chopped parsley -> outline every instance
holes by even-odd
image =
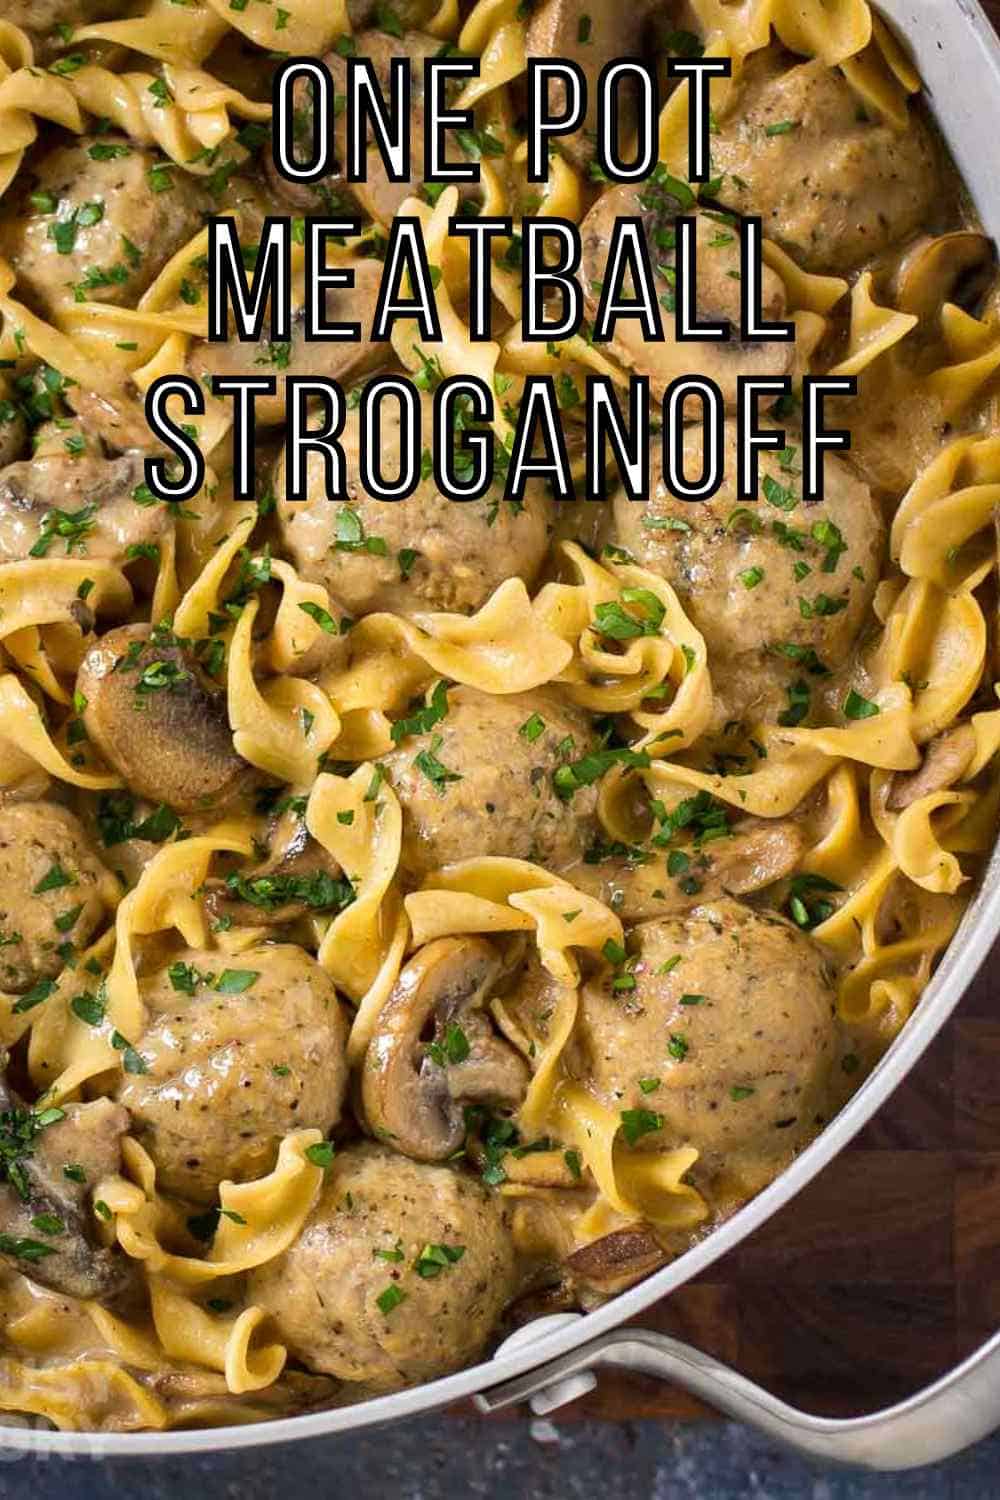
[[[461,1026],[454,1022],[449,1022],[445,1027],[440,1042],[433,1042],[426,1044],[426,1053],[436,1064],[442,1067],[460,1064],[469,1057],[471,1049],[467,1036]]]
[[[335,523],[335,539],[332,550],[356,552],[363,551],[373,555],[383,556],[387,555],[387,546],[385,540],[380,537],[366,535],[364,524],[359,514],[349,506],[342,506],[338,512]]]
[[[326,871],[318,870],[305,874],[275,874],[248,878],[236,873],[230,873],[226,878],[226,885],[232,896],[263,910],[273,911],[289,903],[300,903],[316,911],[341,911],[354,901],[356,894],[353,884],[348,879],[336,879]]]
[[[448,769],[437,756],[437,752],[443,743],[443,736],[436,734],[432,736],[429,748],[420,751],[414,758],[413,765],[442,792],[447,783],[454,782],[462,779],[461,774]]]
[[[33,1152],[35,1141],[42,1130],[66,1117],[61,1108],[52,1107],[41,1110],[17,1107],[0,1113],[0,1180],[8,1182],[23,1201],[27,1201],[30,1193],[25,1161]]]
[[[664,1124],[664,1115],[644,1108],[622,1110],[620,1114],[622,1135],[629,1146],[634,1145],[645,1135],[660,1130]]]
[[[428,733],[446,717],[448,711],[447,694],[447,684],[442,680],[438,680],[432,692],[429,701],[410,717],[399,720],[392,725],[390,735],[393,743],[398,744],[408,736]]]
[[[33,894],[38,895],[53,890],[77,884],[76,878],[65,871],[57,859],[46,873],[33,889]]]
[[[407,1294],[394,1283],[389,1283],[376,1299],[376,1303],[383,1316],[387,1316],[406,1299]]]
[[[881,710],[878,704],[865,698],[853,689],[848,692],[843,704],[843,712],[846,718],[853,720],[863,720],[874,717],[880,714]]]
[[[415,1261],[414,1268],[419,1276],[424,1279],[431,1279],[435,1278],[461,1260],[465,1253],[465,1246],[441,1244],[426,1244]]]

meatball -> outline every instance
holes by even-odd
[[[300,306],[293,311],[290,343],[274,343],[269,340],[266,327],[257,343],[249,343],[232,336],[223,345],[195,340],[188,363],[197,378],[203,380],[210,376],[242,376],[274,373],[277,388],[273,396],[258,395],[255,408],[257,419],[262,425],[277,425],[285,422],[286,380],[288,376],[319,376],[343,382],[347,376],[356,376],[370,370],[386,358],[387,344],[369,340],[382,273],[381,263],[370,259],[355,259],[346,267],[354,276],[353,286],[328,288],[324,295],[324,320],[328,323],[359,323],[362,341],[335,343],[304,340],[305,308]]]
[[[761,215],[764,233],[777,241],[810,271],[847,272],[928,223],[941,192],[938,158],[928,131],[914,114],[905,133],[866,113],[843,74],[817,60],[794,64],[790,54],[770,48],[750,57],[743,68],[734,107],[726,112],[712,138],[712,167],[723,181],[716,197],[730,208]]]
[[[254,1270],[248,1278],[247,1299],[271,1314],[277,1336],[306,1368],[384,1391],[434,1379],[475,1360],[483,1351],[514,1288],[514,1257],[502,1199],[459,1170],[416,1163],[377,1144],[353,1145],[334,1160],[320,1198],[295,1242],[284,1254]]]
[[[615,971],[609,967],[582,987],[578,1025],[569,1066],[601,1102],[616,1112],[644,1111],[658,1119],[643,1119],[651,1128],[634,1140],[633,1149],[656,1149],[689,1143],[701,1153],[693,1175],[707,1185],[724,1170],[757,1187],[773,1173],[774,1164],[806,1144],[822,1121],[836,1046],[833,982],[822,954],[813,940],[779,916],[753,910],[729,898],[702,905],[685,916],[665,917],[636,926],[629,937],[628,971],[636,982],[633,990],[614,989]]]
[[[79,820],[65,808],[49,802],[13,803],[0,809],[0,983],[7,992],[23,993],[41,980],[52,980],[66,964],[68,951],[85,947],[97,929],[106,907],[101,893],[111,878],[98,859]]]
[[[198,232],[209,201],[196,179],[182,170],[163,165],[160,156],[120,136],[107,134],[54,147],[38,159],[19,198],[0,229],[0,253],[13,264],[21,291],[48,314],[74,299],[76,292],[93,301],[133,307],[173,254]]]
[[[147,1029],[136,1045],[146,1065],[145,1073],[123,1074],[115,1097],[130,1110],[133,1130],[156,1161],[160,1185],[167,1191],[197,1202],[214,1201],[221,1180],[250,1181],[272,1170],[281,1139],[292,1130],[315,1127],[326,1133],[339,1120],[347,1082],[344,1054],[347,1024],[332,981],[314,959],[294,945],[264,945],[243,951],[230,967],[220,952],[183,950],[170,965],[141,980],[140,993],[149,1013]]]
[[[309,498],[303,502],[277,501],[284,545],[303,577],[323,584],[355,615],[382,610],[405,614],[423,610],[474,612],[505,579],[518,575],[530,586],[541,566],[555,518],[555,504],[539,483],[531,486],[522,507],[502,500],[498,493],[477,501],[455,502],[440,495],[431,477],[421,481],[411,498],[391,503],[374,499],[356,483],[361,424],[357,410],[349,413],[342,438],[349,479],[349,505],[333,507],[325,496],[323,463],[319,454],[308,455]],[[382,447],[386,454],[399,452],[399,417],[383,414]],[[423,432],[431,433],[432,399],[421,397]],[[284,457],[275,474],[275,490],[280,498],[284,491]]]
[[[480,854],[529,859],[557,872],[581,858],[592,834],[596,788],[581,787],[569,801],[560,798],[552,778],[560,764],[574,761],[594,747],[585,717],[546,693],[494,696],[461,686],[448,694],[448,711],[431,732],[409,738],[382,759],[403,808],[402,866],[416,878],[442,865]]]
[[[741,252],[738,226],[702,211],[694,216],[697,269],[696,312],[701,321],[729,320],[734,336],[727,342],[676,341],[673,316],[662,317],[664,341],[648,342],[635,319],[618,320],[609,348],[625,366],[649,377],[652,394],[660,400],[672,381],[695,373],[715,380],[728,407],[737,406],[739,377],[787,375],[795,350],[792,342],[739,341]],[[676,253],[672,246],[678,203],[668,190],[654,182],[637,191],[635,187],[621,186],[607,189],[588,212],[581,226],[582,246],[581,272],[586,309],[591,317],[596,314],[615,223],[641,215],[663,307],[672,308],[671,282],[675,272]],[[761,277],[761,305],[764,317],[774,322],[787,317],[786,293],[780,277],[765,265]],[[634,289],[629,281],[626,291],[632,297]]]
[[[878,580],[885,528],[869,490],[840,459],[826,455],[824,501],[806,504],[800,500],[795,447],[759,455],[762,500],[743,506],[736,499],[736,435],[732,426],[726,430],[723,485],[711,500],[693,503],[677,499],[658,480],[647,503],[631,502],[621,493],[613,501],[616,538],[641,564],[669,580],[707,643],[719,721],[794,712],[792,723],[806,717],[801,682],[843,662],[862,627]],[[702,428],[688,428],[685,444],[685,472],[697,472],[702,459]],[[786,704],[785,691],[794,680],[799,711]]]
[[[0,470],[0,561],[7,562],[35,556],[73,556],[105,559],[122,564],[131,546],[157,545],[170,525],[164,505],[138,505],[133,498],[136,488],[143,483],[143,459],[137,453],[110,460],[88,450],[77,457],[55,454],[12,463]]]

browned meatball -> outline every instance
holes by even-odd
[[[31,556],[67,556],[101,558],[121,564],[128,560],[129,547],[158,545],[170,525],[165,505],[139,505],[133,497],[143,481],[143,459],[136,453],[110,460],[89,449],[76,457],[56,454],[13,463],[0,470],[0,561],[13,561]]]
[[[619,320],[609,348],[628,367],[649,377],[652,394],[660,400],[672,380],[695,373],[716,381],[728,407],[736,407],[739,376],[785,376],[791,367],[795,344],[788,342],[739,341],[741,251],[738,225],[701,211],[695,215],[697,268],[696,312],[701,320],[728,320],[733,331],[730,342],[678,342],[675,337],[671,287],[677,252],[663,241],[672,238],[679,204],[664,187],[649,182],[639,189],[625,185],[607,189],[588,212],[581,226],[582,246],[581,277],[588,314],[595,315],[616,220],[641,215],[663,307],[670,309],[662,314],[663,342],[648,342],[635,319]],[[761,275],[761,304],[764,317],[772,321],[787,319],[786,292],[780,277],[766,265]],[[630,280],[625,288],[629,297],[635,294]]]
[[[352,1145],[334,1160],[320,1198],[294,1244],[282,1255],[253,1271],[248,1280],[247,1299],[270,1313],[278,1335],[293,1357],[311,1370],[385,1390],[434,1379],[473,1361],[484,1349],[514,1288],[513,1248],[502,1199],[459,1170],[420,1164],[376,1144]]]
[[[465,686],[448,693],[448,712],[429,734],[408,738],[382,760],[404,810],[402,865],[409,874],[417,877],[441,865],[477,855],[502,855],[534,861],[557,872],[579,859],[592,836],[596,790],[585,786],[568,802],[559,795],[552,780],[559,765],[579,759],[593,745],[585,717],[544,692],[493,696]]]
[[[38,159],[0,227],[0,252],[13,264],[22,293],[48,314],[79,295],[87,300],[133,307],[172,255],[197,233],[210,200],[192,175],[162,162],[158,155],[118,135],[86,136],[52,148]]]
[[[102,894],[112,879],[93,851],[83,827],[69,810],[49,802],[13,803],[0,809],[0,984],[4,990],[22,993],[41,980],[52,980],[66,964],[68,956],[86,946],[99,925],[106,906]]]
[[[808,1141],[823,1120],[836,1041],[832,977],[819,947],[808,936],[777,915],[755,911],[732,899],[719,899],[682,916],[660,918],[634,927],[628,940],[633,990],[613,988],[616,972],[609,967],[584,985],[570,1068],[606,1107],[622,1113],[625,1136],[640,1151],[690,1143],[700,1152],[694,1176],[708,1185],[723,1172],[743,1179],[752,1190],[777,1173],[777,1164]]]
[[[115,1097],[130,1110],[134,1131],[156,1161],[159,1181],[167,1191],[195,1201],[213,1201],[221,1180],[249,1181],[271,1170],[282,1138],[293,1130],[315,1127],[326,1133],[339,1119],[346,1087],[345,1045],[347,1024],[331,979],[313,958],[292,944],[254,947],[229,961],[220,952],[188,950],[140,983],[141,995],[150,1015],[147,1030],[135,1043],[146,1065],[145,1073],[124,1073]]]
[[[479,501],[455,502],[440,495],[432,478],[421,481],[412,497],[394,503],[374,499],[356,483],[360,436],[360,420],[356,411],[349,413],[342,438],[349,479],[349,504],[331,504],[325,494],[323,465],[318,455],[309,455],[309,498],[302,502],[277,501],[284,545],[303,577],[322,583],[355,615],[382,610],[405,614],[422,611],[474,612],[506,578],[521,577],[530,587],[538,574],[555,520],[555,503],[539,484],[533,484],[521,507],[490,493]],[[399,452],[399,417],[383,415],[382,443],[385,453]],[[425,435],[431,432],[431,399],[423,396],[421,418]],[[283,497],[285,481],[283,456],[275,473],[275,493]]]
[[[273,375],[277,383],[274,396],[258,396],[255,407],[257,419],[262,425],[283,425],[285,421],[286,385],[287,376],[319,376],[340,381],[369,371],[386,358],[387,345],[369,340],[382,273],[382,263],[371,259],[356,258],[348,266],[355,279],[351,287],[328,288],[324,295],[324,318],[327,323],[359,323],[362,337],[358,342],[334,343],[304,340],[305,311],[303,306],[293,307],[290,342],[273,342],[264,335],[255,343],[243,342],[234,335],[223,345],[199,339],[192,343],[189,359],[190,370],[200,379],[215,376]]]
[[[646,503],[630,502],[622,493],[613,501],[616,538],[641,564],[669,580],[707,644],[719,723],[748,714],[769,717],[790,712],[785,690],[792,681],[806,683],[801,719],[806,717],[810,683],[845,660],[865,620],[879,575],[885,533],[880,513],[868,489],[845,464],[828,454],[825,466],[825,500],[812,504],[802,502],[798,448],[760,455],[761,499],[744,506],[736,500],[736,429],[726,431],[724,482],[711,501],[678,501],[659,480]],[[702,452],[701,427],[690,428],[685,445],[686,472],[697,472]]]
[[[765,234],[778,241],[808,270],[845,273],[926,224],[941,190],[939,164],[931,137],[914,112],[904,133],[866,112],[842,73],[818,60],[796,63],[792,55],[772,47],[749,57],[737,85],[734,106],[726,111],[712,140],[712,167],[723,180],[717,197],[732,209],[761,215]]]

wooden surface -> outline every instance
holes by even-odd
[[[785,1399],[811,1411],[844,1416],[875,1410],[915,1391],[951,1368],[1000,1327],[1000,944],[943,1033],[865,1131],[792,1203],[709,1271],[642,1315],[636,1323],[667,1332],[717,1356]],[[709,1414],[696,1400],[651,1378],[602,1371],[596,1391],[569,1409],[564,1418],[688,1417]],[[983,1],[1000,31],[1000,0]]]

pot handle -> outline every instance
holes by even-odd
[[[805,1413],[787,1404],[716,1359],[659,1332],[629,1327],[600,1337],[517,1378],[484,1390],[474,1398],[479,1410],[488,1413],[530,1398],[535,1415],[546,1415],[580,1395],[595,1382],[584,1373],[600,1367],[618,1368],[670,1380],[730,1417],[746,1423],[803,1454],[829,1461],[891,1471],[918,1467],[950,1457],[1000,1426],[1000,1332],[945,1376],[900,1403],[873,1414],[849,1419],[833,1419]]]

